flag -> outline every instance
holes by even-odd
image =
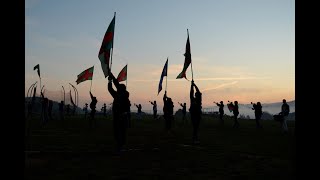
[[[77,81],[76,79],[77,84],[78,84],[84,81],[88,80],[92,80],[94,68],[94,66],[93,66],[89,68],[84,71],[77,76]]]
[[[40,68],[38,63],[34,68],[35,71],[37,68],[37,72],[40,78]]]
[[[182,72],[178,75],[176,79],[183,78],[187,79],[186,76],[186,71],[191,62],[191,53],[190,46],[189,37],[189,33],[188,36],[186,44],[186,48],[185,55],[184,53],[185,59],[184,66]]]
[[[230,103],[228,104],[227,105],[227,106],[230,112],[232,112],[234,108],[234,105]]]
[[[102,69],[105,76],[106,78],[109,74],[109,73],[110,55],[111,50],[113,47],[114,34],[115,20],[115,15],[109,25],[107,30],[104,36],[99,52],[98,57],[100,60]]]
[[[118,75],[117,79],[118,81],[119,82],[127,80],[127,64],[120,72]]]
[[[165,64],[161,75],[159,84],[158,89],[158,95],[162,89],[162,85],[163,77],[166,76],[167,76],[167,72],[168,62],[168,57],[167,60]]]

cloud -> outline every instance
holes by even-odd
[[[238,81],[234,81],[230,83],[226,83],[216,86],[217,87],[212,87],[204,89],[202,92],[209,91],[209,90],[213,90],[225,87],[226,86],[230,86],[238,83]]]

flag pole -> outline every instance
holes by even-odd
[[[126,78],[126,90],[127,88],[127,79],[128,75]],[[128,62],[127,65],[125,66],[127,66],[126,70],[127,72],[128,66]],[[128,72],[125,73],[129,74],[128,73]]]
[[[40,81],[40,89],[41,87],[41,77],[39,75]],[[41,90],[40,92],[42,92]]]
[[[193,70],[192,66],[191,53],[191,47],[190,49],[190,54],[191,66],[192,78],[192,82],[193,80]],[[190,42],[188,28],[187,31],[189,43],[190,46]]]
[[[115,23],[114,21],[114,26],[113,39],[111,52],[110,61],[111,65],[110,63],[110,70],[111,72],[112,63],[113,49],[114,40],[115,28]],[[114,19],[116,16],[116,12],[114,12]]]
[[[167,73],[166,78],[166,89],[165,87],[166,90],[164,91],[167,91],[167,82],[168,70],[168,63],[167,65],[166,69],[167,67],[166,72],[167,70],[166,75]],[[168,56],[167,59],[168,61]]]
[[[90,93],[91,91],[92,84],[93,78],[93,74],[92,76],[90,89]],[[94,66],[93,65],[93,67],[94,67]],[[110,69],[110,71],[111,71],[111,70]]]
[[[92,83],[92,79],[91,81],[90,92],[91,92]]]

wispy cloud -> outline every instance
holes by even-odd
[[[233,80],[253,80],[268,79],[272,79],[269,77],[221,77],[217,78],[204,78],[194,79],[197,81],[213,81],[228,80],[228,81]],[[132,79],[132,81],[151,82],[154,81],[159,81],[159,79]],[[179,79],[166,79],[169,81],[182,81]]]
[[[211,90],[213,90],[221,88],[228,86],[230,86],[238,83],[238,81],[234,81],[230,83],[227,83],[221,84],[215,87],[213,87],[207,88],[202,91],[203,92]]]

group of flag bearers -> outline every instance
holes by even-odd
[[[129,124],[130,127],[130,119],[131,114],[130,109],[131,104],[129,98],[129,93],[127,90],[127,64],[121,71],[116,79],[111,71],[115,22],[116,12],[104,36],[98,55],[105,78],[108,78],[108,90],[113,99],[112,107],[113,127],[114,136],[116,143],[116,152],[119,153],[123,151],[126,139],[126,130]],[[190,107],[189,111],[193,128],[192,137],[192,142],[197,145],[199,142],[198,134],[202,111],[202,94],[194,81],[193,76],[189,35],[189,33],[187,29],[188,36],[186,44],[185,59],[183,69],[177,77],[177,79],[185,78],[187,81],[186,72],[191,63],[191,69],[192,77],[190,89]],[[91,128],[96,126],[95,118],[97,99],[91,92],[93,74],[94,70],[94,65],[79,74],[76,80],[77,84],[87,80],[91,80],[91,84],[89,93],[91,98],[90,108],[91,110],[89,119]],[[172,100],[167,93],[167,79],[163,99],[163,109],[165,124],[165,128],[167,132],[170,132],[173,119],[174,118],[173,111],[174,106]],[[233,112],[234,116],[234,129],[239,127],[238,117],[239,113],[238,101],[234,101],[234,105],[232,102],[227,105],[229,110]],[[256,104],[253,104],[253,109],[255,112],[257,127],[261,128],[259,120],[261,119],[262,111],[262,107],[260,101]],[[158,89],[158,96],[162,89],[162,82],[165,75],[167,77],[168,67],[168,57],[161,74]],[[219,108],[220,117],[219,118],[222,125],[223,123],[224,107],[223,100],[219,103],[214,102]],[[153,115],[156,120],[157,117],[157,106],[156,101],[153,102],[149,101],[153,106]],[[59,108],[60,118],[63,119],[64,101],[60,101]],[[178,103],[182,107],[183,121],[186,121],[186,104]],[[141,104],[138,105],[134,104],[138,109],[138,117],[141,117]],[[84,109],[86,118],[88,111],[88,105],[87,102]],[[43,94],[41,88],[41,95],[43,99],[43,103],[47,103],[47,101]],[[40,69],[38,64],[34,69],[38,69],[38,74],[40,78]],[[287,127],[286,123],[282,123],[285,130],[287,131]],[[288,114],[286,110],[284,110],[283,116],[287,116]],[[122,81],[126,81],[126,85],[119,83]],[[28,110],[33,107],[30,104],[30,108],[28,105]],[[44,118],[47,112],[43,112]],[[41,77],[40,79],[40,88],[41,86]],[[74,106],[76,105],[72,102]]]

